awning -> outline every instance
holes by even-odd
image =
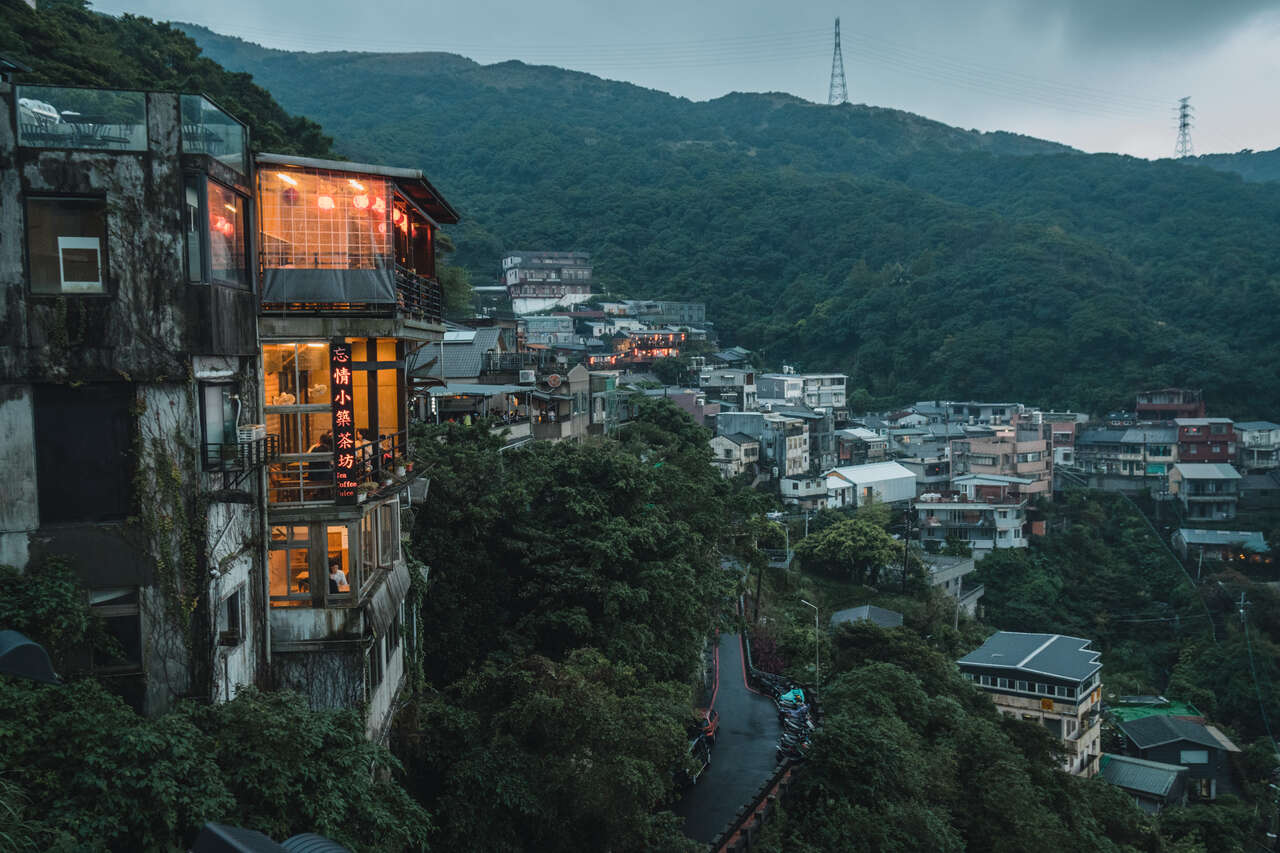
[[[366,604],[366,616],[377,638],[387,634],[399,613],[400,605],[406,600],[410,582],[408,571],[404,561],[398,561],[386,575],[383,581],[377,588]]]

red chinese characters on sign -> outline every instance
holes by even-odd
[[[332,342],[330,346],[330,367],[335,480],[335,504],[356,504],[359,472],[353,449],[356,443],[354,417],[353,376],[348,366],[351,361],[351,345],[344,342]]]

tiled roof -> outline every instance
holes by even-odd
[[[1188,768],[1178,765],[1167,764],[1119,755],[1104,754],[1101,763],[1101,774],[1104,780],[1118,787],[1163,798],[1168,795],[1176,783],[1179,775],[1186,773]]]
[[[1179,741],[1187,741],[1211,748],[1239,753],[1239,748],[1214,727],[1171,716],[1155,715],[1120,723],[1118,728],[1141,750]]]

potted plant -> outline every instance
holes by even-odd
[[[394,471],[397,477],[406,477],[408,464],[403,456],[397,456],[393,462]]]
[[[370,494],[378,488],[378,484],[373,481],[362,481],[357,488],[357,502],[360,503],[365,501]]]

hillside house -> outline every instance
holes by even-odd
[[[1178,435],[1177,459],[1189,463],[1231,463],[1236,460],[1237,442],[1233,421],[1227,418],[1202,418],[1179,418],[1174,420]]]
[[[1029,479],[981,475],[967,475],[953,480],[953,490],[922,495],[912,503],[919,532],[919,542],[927,551],[936,552],[949,540],[966,543],[977,560],[998,548],[1027,548],[1027,500],[1021,490],[1032,483]]]
[[[1235,518],[1238,499],[1238,488],[1241,477],[1231,465],[1224,463],[1192,463],[1180,462],[1172,466],[1169,477],[1169,489],[1179,503],[1183,516],[1188,520],[1211,521],[1227,521]]]
[[[858,507],[873,501],[889,504],[907,503],[916,497],[915,475],[909,470],[896,462],[880,462],[829,469],[824,476],[827,491],[831,493],[831,508]]]
[[[1136,805],[1148,814],[1157,814],[1164,808],[1186,804],[1188,768],[1181,766],[1140,759],[1128,756],[1103,753],[1100,764],[1100,775],[1107,782],[1124,791],[1134,799]]]
[[[712,462],[726,479],[749,471],[754,472],[760,457],[760,440],[740,432],[726,435],[716,435],[710,441],[712,452]]]
[[[1172,536],[1173,547],[1178,550],[1184,560],[1195,559],[1204,559],[1220,561],[1238,561],[1264,565],[1273,563],[1271,549],[1260,531],[1235,531],[1180,528]]]
[[[1238,454],[1237,462],[1241,471],[1251,473],[1267,471],[1280,468],[1280,425],[1267,421],[1240,422],[1234,425],[1237,436]]]
[[[1138,420],[1158,423],[1165,422],[1173,422],[1180,418],[1204,418],[1206,410],[1201,390],[1174,388],[1166,388],[1154,390],[1137,392],[1136,399],[1135,413]]]
[[[1188,768],[1187,781],[1189,797],[1194,800],[1212,800],[1222,795],[1239,793],[1231,771],[1230,754],[1240,752],[1239,748],[1216,727],[1170,715],[1152,715],[1137,719],[1120,722],[1118,726],[1126,741],[1126,753],[1137,758]]]
[[[1063,769],[1074,775],[1089,777],[1097,773],[1100,754],[1100,727],[1101,691],[1099,653],[1089,648],[1090,640],[1053,634],[1002,632],[990,636],[979,648],[960,659],[958,664],[963,677],[991,696],[1001,714],[1040,724],[1061,740],[1066,750]]]

